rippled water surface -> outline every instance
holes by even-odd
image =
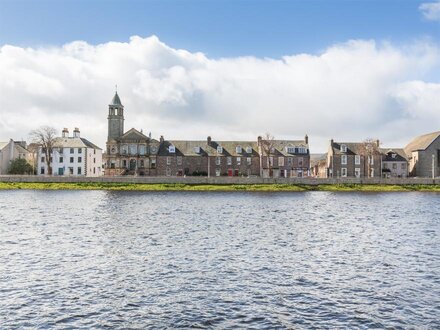
[[[216,193],[174,192],[156,193],[89,191],[0,191],[0,328],[102,328],[131,329],[191,327],[204,328],[424,328],[440,328],[440,195],[427,193],[385,193],[381,194],[313,192],[307,193]]]

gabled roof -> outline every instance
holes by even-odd
[[[131,129],[124,133],[119,139],[120,141],[127,140],[149,140],[151,139],[139,131],[134,128],[131,128]]]
[[[282,156],[302,155],[306,155],[303,153],[298,153],[300,152],[294,153],[296,152],[292,153],[287,152],[287,148],[291,147],[294,148],[306,148],[307,150],[307,155],[309,152],[309,147],[305,140],[275,140],[271,141],[272,144],[275,149],[275,153],[273,155],[277,156],[284,155]]]
[[[436,131],[438,132],[435,132],[419,136],[413,139],[404,149],[406,154],[410,155],[412,151],[422,150],[426,150],[440,135],[440,131]]]
[[[349,155],[360,155],[366,152],[365,151],[366,146],[365,142],[333,142],[332,146],[333,152],[336,155],[340,155],[344,154]],[[345,145],[347,148],[347,152],[341,152],[341,145]],[[377,148],[377,151],[380,152],[379,148]]]
[[[80,138],[82,141],[86,146],[87,147],[95,149],[101,150],[103,150],[88,140],[84,138]]]
[[[249,141],[213,141],[208,145],[206,140],[193,141],[179,140],[174,140],[170,141],[164,141],[161,145],[158,154],[162,156],[174,155],[181,156],[223,156],[246,157],[258,156],[258,147],[257,142]],[[169,153],[169,146],[175,146],[175,153]],[[222,146],[222,153],[217,153],[217,147]],[[248,154],[247,150],[248,146],[252,148],[252,152]],[[241,153],[237,153],[237,147],[241,146]],[[201,148],[199,153],[197,149]]]
[[[400,148],[380,148],[380,151],[383,155],[383,161],[402,161],[406,162],[407,160],[406,153],[405,155],[404,149]],[[394,158],[393,159],[392,154],[396,154],[396,157]]]
[[[6,147],[9,143],[10,142],[0,142],[0,150],[1,150]]]
[[[56,147],[71,148],[80,148],[87,147],[102,150],[102,149],[98,147],[86,139],[85,138],[71,137],[67,137],[65,138],[61,137],[57,137],[55,140],[54,146]]]

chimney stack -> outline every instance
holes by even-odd
[[[306,133],[305,138],[305,144],[308,144],[308,136]]]
[[[211,143],[211,136],[208,136],[207,139],[207,144],[210,145]]]
[[[160,143],[163,143],[164,142],[164,138],[162,134],[160,137]]]
[[[74,133],[73,137],[74,135],[74,138],[78,138],[80,137],[80,133],[79,128],[76,127],[73,132]]]
[[[262,139],[262,137],[260,136],[257,137],[258,145],[261,145]]]
[[[63,128],[62,133],[62,137],[64,138],[68,138],[69,134],[69,132],[68,128]]]
[[[380,146],[380,140],[378,139],[377,138],[376,142],[378,149]]]
[[[332,138],[330,141],[330,146],[333,146],[334,142],[334,141]]]

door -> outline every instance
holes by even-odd
[[[238,176],[239,174],[239,170],[236,169],[234,172],[234,176]]]
[[[228,169],[228,176],[232,177],[233,175],[233,170],[232,169]]]
[[[59,168],[58,171],[58,175],[64,175],[64,168]]]
[[[136,168],[136,160],[132,159],[131,161],[130,159],[130,170],[135,170]]]

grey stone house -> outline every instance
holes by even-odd
[[[404,149],[406,155],[409,163],[409,175],[419,177],[438,177],[440,174],[440,131],[435,132],[419,136],[413,139]]]
[[[379,149],[379,140],[373,143],[357,142],[336,142],[332,139],[329,145],[326,164],[327,169],[327,173],[326,177],[381,177],[381,164],[382,156]]]
[[[399,177],[408,177],[408,163],[404,149],[398,148],[380,148],[382,156],[382,177],[388,178]]]

